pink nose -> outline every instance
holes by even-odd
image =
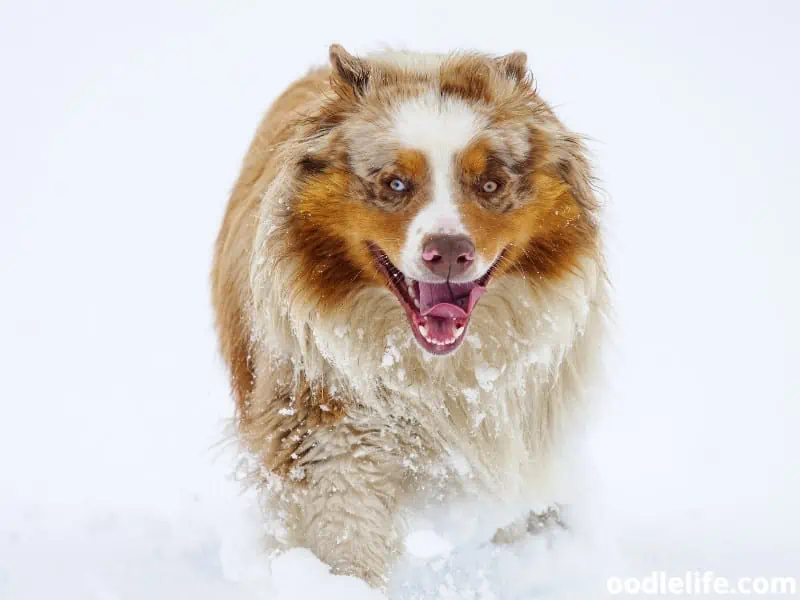
[[[422,252],[422,258],[427,268],[436,275],[443,277],[461,276],[467,271],[474,261],[475,255],[475,246],[468,237],[456,235],[437,235],[427,239],[423,245]]]

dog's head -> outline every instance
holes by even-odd
[[[504,278],[519,278],[534,288],[574,271],[584,256],[597,253],[595,202],[581,142],[561,125],[534,89],[523,52],[497,57],[478,54],[439,55],[392,53],[357,59],[339,46],[331,47],[331,85],[326,102],[299,120],[302,141],[291,165],[291,190],[281,227],[283,253],[295,262],[293,289],[320,316],[340,310],[365,290],[389,290],[395,297],[418,344],[428,353],[444,356],[457,350],[464,339],[474,312],[480,310],[481,297],[499,290],[518,290],[520,286],[496,286]],[[513,306],[522,299],[512,295],[503,300]]]

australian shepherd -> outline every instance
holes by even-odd
[[[270,491],[271,508],[285,523],[285,543],[309,548],[337,572],[357,575],[380,587],[404,543],[404,510],[425,503],[446,503],[473,493],[515,508],[549,501],[564,441],[584,408],[601,345],[608,298],[596,197],[581,137],[567,130],[537,93],[522,51],[498,57],[470,52],[446,54],[384,52],[357,58],[336,44],[330,48],[330,66],[313,70],[289,86],[270,108],[254,136],[228,205],[215,248],[212,282],[218,332],[237,404],[237,431],[243,445],[259,466],[255,478]]]

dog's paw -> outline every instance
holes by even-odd
[[[498,529],[492,538],[492,543],[503,545],[515,543],[527,535],[549,535],[558,530],[568,530],[564,519],[561,505],[554,505],[541,512],[532,511],[505,527]]]
[[[526,524],[528,533],[536,535],[549,532],[568,529],[565,521],[561,505],[556,504],[540,512],[531,511],[527,518]]]

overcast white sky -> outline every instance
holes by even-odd
[[[207,278],[213,241],[230,187],[255,126],[270,100],[310,65],[324,62],[332,41],[359,53],[387,46],[426,50],[473,48],[498,53],[526,50],[542,93],[571,128],[588,135],[607,200],[607,234],[617,316],[607,392],[588,441],[602,501],[620,518],[672,549],[683,544],[687,563],[718,560],[723,548],[740,568],[762,564],[793,564],[800,526],[795,507],[800,499],[800,386],[798,380],[800,317],[797,166],[800,162],[798,2],[400,2],[187,2],[4,2],[0,6],[0,531],[24,536],[30,510],[69,517],[80,508],[173,515],[201,497],[212,513],[224,512],[233,487],[223,479],[230,464],[216,459],[232,407],[212,331]]]

